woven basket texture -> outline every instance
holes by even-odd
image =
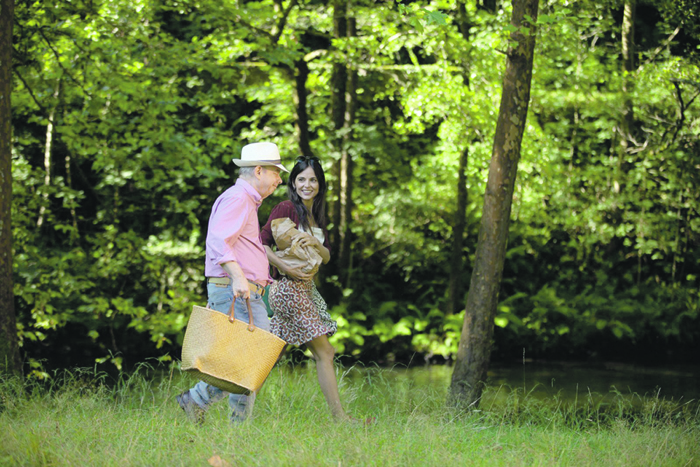
[[[255,327],[252,332],[248,330],[248,324],[239,320],[229,321],[228,315],[204,307],[194,306],[188,323],[182,348],[182,369],[197,376],[202,380],[227,392],[242,394],[259,391],[285,346],[286,342],[265,330]]]

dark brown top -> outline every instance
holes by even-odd
[[[287,200],[280,203],[273,208],[267,221],[267,222],[261,230],[260,237],[263,245],[272,247],[275,243],[271,228],[271,224],[274,219],[284,218],[288,218],[294,223],[298,230],[300,221],[292,201]],[[322,228],[324,235],[324,240],[323,245],[330,251],[329,235],[326,226],[319,226]],[[276,279],[280,276],[276,268],[271,266],[272,268],[272,277]],[[313,235],[311,231],[309,233]]]

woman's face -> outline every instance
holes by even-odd
[[[313,168],[310,166],[298,174],[294,182],[294,187],[297,194],[303,201],[312,201],[319,192],[319,183]]]

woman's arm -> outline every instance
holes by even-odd
[[[284,274],[296,280],[309,280],[313,278],[313,275],[303,272],[301,266],[295,267],[291,267],[281,258],[274,252],[270,246],[264,246],[269,262]]]
[[[330,251],[324,245],[319,242],[319,246],[317,250],[322,258],[323,264],[327,264],[329,262],[330,258]]]
[[[274,237],[272,231],[272,220],[288,217],[293,222],[298,225],[298,221],[296,213],[292,204],[290,201],[283,201],[273,208],[266,223],[261,230],[260,235],[261,241],[264,246],[271,246],[275,245]]]
[[[304,247],[311,247],[317,250],[322,259],[323,264],[327,264],[330,259],[330,253],[329,249],[320,242],[316,237],[305,232],[301,232],[296,236],[300,238],[300,245]]]

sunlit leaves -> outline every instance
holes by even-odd
[[[467,180],[468,195],[464,283],[468,280],[498,110],[504,62],[511,34],[509,1],[492,13],[466,1],[468,39],[457,27],[457,3],[447,0],[378,5],[353,2],[351,13],[357,21],[357,37],[333,38],[333,12],[327,3],[302,2],[293,7],[277,42],[272,35],[282,15],[273,2],[143,1],[83,4],[18,2],[13,100],[14,235],[18,306],[25,341],[48,339],[62,326],[79,324],[84,338],[100,347],[107,362],[111,329],[128,329],[148,334],[154,345],[164,352],[177,346],[191,304],[203,302],[203,241],[211,201],[232,182],[231,159],[248,140],[276,141],[286,162],[298,154],[294,61],[307,58],[310,72],[306,85],[312,151],[322,159],[331,188],[330,202],[336,199],[338,148],[334,141],[350,134],[348,128],[336,133],[330,120],[331,64],[342,62],[358,73],[358,108],[351,139],[345,143],[355,163],[352,284],[338,287],[344,303],[332,311],[341,326],[333,345],[354,356],[392,346],[447,357],[455,353],[463,317],[443,314],[452,236],[459,156],[468,149]],[[639,130],[631,151],[619,154],[619,120],[624,99],[619,60],[619,2],[542,2],[536,26],[537,44],[531,101],[512,210],[513,227],[497,322],[501,336],[525,335],[554,346],[565,342],[575,346],[594,335],[626,340],[644,338],[640,327],[660,329],[661,335],[685,340],[697,313],[698,175],[697,141],[699,68],[691,56],[678,55],[676,46],[639,49],[632,98]],[[693,9],[654,1],[660,15],[654,36],[667,37],[684,18],[683,41],[694,43]],[[51,183],[44,185],[46,128],[52,108],[55,112]],[[259,209],[262,220],[285,194],[280,190]],[[45,225],[37,230],[37,214],[43,206]]]

